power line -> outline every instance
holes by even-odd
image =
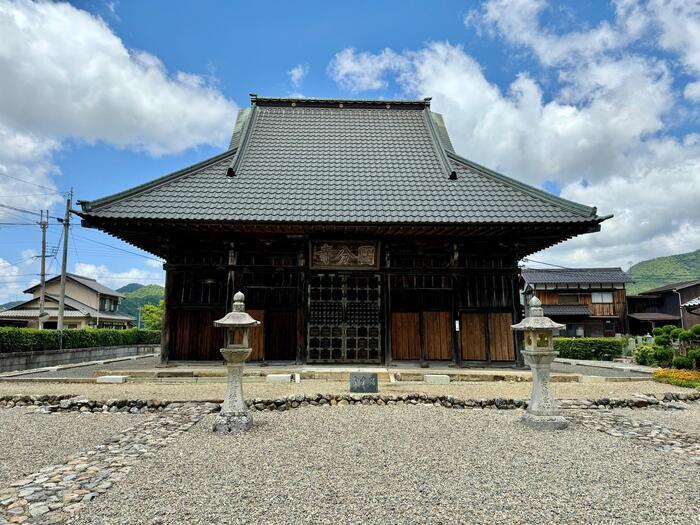
[[[91,239],[85,238],[74,234],[74,237],[89,242],[96,244],[127,253],[144,258],[160,262],[163,260],[145,255],[129,250]]]
[[[61,194],[58,192],[53,188],[52,188],[38,184],[16,177],[9,175],[5,173],[0,173],[0,176],[2,176],[21,182],[44,189],[50,191],[53,193]]]

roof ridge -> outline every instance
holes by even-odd
[[[339,104],[377,106],[386,109],[387,105],[403,109],[411,108],[416,109],[422,109],[430,106],[431,98],[427,97],[423,99],[364,99],[342,98],[310,98],[288,97],[263,97],[255,94],[251,94],[251,105],[265,106],[269,106],[293,104],[296,106],[336,106]]]
[[[423,113],[423,119],[428,131],[431,142],[436,150],[439,160],[443,167],[446,177],[449,177],[451,172],[453,171],[452,166],[447,155],[447,151],[442,142],[435,128],[431,114],[430,108],[426,107]]]
[[[236,154],[239,149],[229,149],[219,154],[182,169],[176,171],[126,190],[104,197],[90,201],[77,201],[82,207],[82,212],[89,212],[101,207],[132,196],[143,193],[167,183],[188,175],[193,172],[208,166],[226,158],[228,156],[232,156]]]
[[[553,195],[549,193],[492,170],[452,152],[447,151],[447,156],[458,162],[460,162],[482,174],[487,176],[499,182],[509,185],[526,192],[532,196],[563,207],[581,215],[585,214],[601,221],[612,218],[613,214],[601,217],[597,215],[597,208],[584,205]]]
[[[232,158],[228,169],[231,176],[235,176],[242,163],[250,141],[251,135],[252,137],[254,127],[258,120],[257,104],[253,104],[250,114],[243,125],[242,136],[240,140],[235,154]]]

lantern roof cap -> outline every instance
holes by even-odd
[[[243,293],[239,291],[234,296],[234,302],[232,311],[227,314],[222,318],[214,321],[214,326],[231,328],[240,327],[251,327],[260,325],[261,323],[249,315],[245,310],[244,300],[245,298]]]
[[[566,325],[555,322],[548,317],[544,316],[540,300],[534,295],[529,302],[529,316],[524,318],[521,322],[510,326],[514,330],[553,330],[564,329]]]

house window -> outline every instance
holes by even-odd
[[[107,299],[103,297],[101,298],[100,299],[100,305],[99,309],[102,311],[106,311],[107,307]]]
[[[578,294],[560,294],[559,297],[559,304],[578,304],[579,302]]]
[[[559,330],[558,335],[566,337],[584,337],[584,325],[580,323],[567,323],[565,330]]]
[[[613,304],[613,292],[595,292],[591,294],[592,298],[592,304]]]

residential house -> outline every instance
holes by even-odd
[[[129,327],[135,319],[133,317],[121,314],[118,310],[120,301],[124,298],[122,294],[107,287],[88,277],[68,273],[66,277],[66,295],[64,303],[64,328],[82,328],[91,327],[124,329]],[[45,301],[43,323],[40,323],[40,312],[41,286],[36,284],[23,292],[33,294],[32,299],[0,312],[0,325],[38,328],[55,329],[57,326],[60,291],[60,275],[47,280],[45,284]]]
[[[528,304],[530,298],[535,295],[541,300],[545,315],[566,326],[565,330],[560,331],[560,335],[575,337],[594,337],[609,336],[626,332],[626,316],[625,285],[633,280],[620,268],[541,269],[537,268],[523,268],[521,272],[525,303]]]
[[[682,327],[687,329],[700,322],[700,312],[692,308],[683,307],[686,303],[690,303],[700,295],[700,280],[693,280],[661,286],[627,298],[630,323],[630,332],[635,335],[649,333],[654,327],[671,324]]]
[[[81,204],[83,225],[104,231],[166,260],[165,311],[161,360],[219,360],[225,332],[212,323],[231,309],[234,292],[243,291],[249,313],[263,323],[251,333],[252,360],[318,363],[388,363],[401,361],[484,362],[514,363],[518,359],[512,325],[520,319],[518,259],[577,235],[598,231],[603,219],[595,209],[559,198],[466,160],[455,152],[442,117],[430,110],[430,99],[413,101],[264,98],[252,95],[251,107],[240,111],[228,150],[196,165],[117,194]]]

